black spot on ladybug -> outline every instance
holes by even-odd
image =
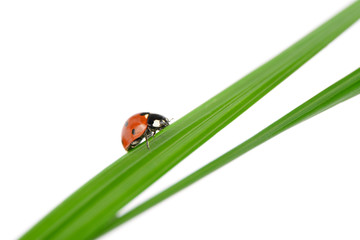
[[[132,133],[134,136],[135,133],[135,129],[132,129]]]
[[[128,125],[128,121],[126,121],[125,124],[126,128]]]
[[[142,116],[143,116],[150,113],[147,112],[143,112],[139,114]]]

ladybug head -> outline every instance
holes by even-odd
[[[157,114],[149,114],[148,119],[148,124],[149,128],[156,130],[160,130],[164,128],[169,125],[169,120],[165,117],[161,115]]]

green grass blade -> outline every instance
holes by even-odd
[[[297,124],[318,114],[360,93],[360,68],[355,71],[318,94],[295,109],[246,141],[226,153],[183,179],[141,204],[122,216],[116,219],[106,228],[99,234],[99,236],[107,232],[128,221],[143,212],[173,195],[178,192],[194,183],[225,165],[235,159],[254,148]]]
[[[92,179],[69,197],[45,217],[24,235],[21,239],[85,239],[90,238],[100,229],[107,225],[117,211],[192,152],[242,113],[282,81],[360,18],[360,2],[357,1],[267,63],[262,66],[206,102],[159,133],[156,139],[151,139],[151,151],[148,151],[143,144],[119,159]]]

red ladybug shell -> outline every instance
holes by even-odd
[[[147,121],[147,117],[145,117],[149,115],[141,115],[138,113],[129,118],[125,123],[125,124],[122,130],[122,142],[123,146],[127,151],[129,148],[131,143],[138,138],[142,136],[145,132],[148,126]]]

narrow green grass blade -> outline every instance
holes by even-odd
[[[69,197],[45,217],[24,235],[22,239],[89,239],[100,229],[107,225],[119,209],[125,205],[160,177],[224,127],[247,109],[322,49],[356,21],[360,18],[360,2],[357,1],[267,63],[237,82],[159,133],[156,139],[152,140],[150,152],[143,144],[119,159],[92,179]]]
[[[178,192],[194,183],[225,165],[235,159],[254,148],[297,124],[314,116],[360,93],[360,68],[329,87],[298,107],[269,126],[246,141],[226,153],[183,179],[141,204],[122,216],[114,220],[109,226],[99,233],[99,236],[107,232],[128,221],[143,212],[173,195]]]

